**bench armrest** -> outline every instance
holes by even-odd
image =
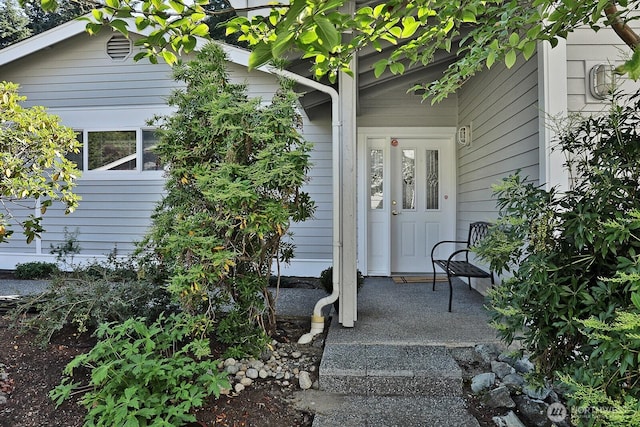
[[[457,241],[445,240],[437,243],[433,246],[431,253],[431,257],[433,260],[433,256],[437,247],[442,244],[467,244],[467,241]]]

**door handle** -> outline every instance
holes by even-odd
[[[392,215],[398,215],[399,213],[398,211],[394,209],[394,210],[391,211]]]

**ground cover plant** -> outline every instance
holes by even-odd
[[[638,425],[640,389],[640,345],[638,323],[640,312],[640,95],[627,96],[615,95],[609,114],[584,119],[560,134],[557,148],[564,151],[573,174],[573,188],[563,193],[538,187],[517,173],[495,187],[500,215],[488,239],[476,250],[497,271],[510,273],[490,294],[490,310],[500,335],[508,344],[517,341],[532,355],[541,379],[562,380],[569,385],[574,422],[580,425]]]

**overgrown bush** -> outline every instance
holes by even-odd
[[[28,263],[17,264],[14,273],[15,277],[22,280],[45,279],[51,278],[60,271],[56,265],[57,264],[45,262],[26,262]]]
[[[574,128],[566,129],[559,139],[559,148],[565,152],[569,166],[575,173],[573,188],[563,194],[538,188],[516,173],[495,187],[500,211],[499,219],[489,236],[477,250],[496,271],[509,271],[513,274],[490,292],[490,307],[494,323],[504,341],[508,343],[518,340],[536,361],[538,372],[548,378],[574,378],[574,405],[589,405],[584,397],[595,391],[613,407],[631,406],[639,410],[640,387],[638,380],[640,342],[635,334],[635,320],[639,314],[640,228],[640,98],[638,94],[623,99],[617,96],[608,115],[587,118]],[[592,416],[578,419],[580,425],[615,425]],[[638,425],[627,422],[619,425]]]
[[[77,267],[74,271],[54,276],[49,287],[42,293],[27,300],[12,311],[12,319],[22,327],[36,330],[38,338],[43,345],[49,342],[54,334],[66,326],[75,327],[80,333],[93,331],[100,323],[125,320],[132,317],[145,317],[152,321],[163,311],[177,310],[160,278],[147,273],[146,277],[138,277],[138,270],[132,259],[122,260],[112,258],[102,263],[95,263],[82,267]]]
[[[121,323],[104,323],[97,330],[98,342],[90,352],[76,357],[65,369],[66,377],[50,394],[58,406],[76,391],[86,391],[81,400],[88,411],[84,425],[109,426],[180,426],[197,420],[191,411],[203,405],[205,398],[211,395],[219,396],[222,389],[231,388],[225,373],[220,373],[217,368],[219,361],[210,358],[210,345],[207,337],[210,320],[181,313],[168,316],[161,315],[156,321],[150,324],[143,318],[130,318]],[[89,385],[73,382],[74,371],[80,367],[88,368],[91,372]]]
[[[141,248],[170,275],[169,289],[185,311],[223,319],[215,325],[218,338],[238,351],[258,353],[267,341],[267,335],[275,329],[275,304],[268,288],[271,267],[274,261],[287,261],[292,255],[292,247],[284,242],[291,221],[303,221],[311,216],[314,206],[307,193],[300,191],[310,167],[309,158],[310,144],[303,140],[299,132],[302,121],[297,109],[297,95],[291,91],[291,83],[285,82],[270,104],[249,97],[245,86],[231,83],[226,70],[226,57],[220,48],[212,44],[204,47],[195,60],[175,70],[175,79],[186,83],[186,89],[173,94],[168,103],[177,109],[173,116],[157,120],[160,139],[156,151],[168,168],[166,195],[155,211],[151,230]]]

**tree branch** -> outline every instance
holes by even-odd
[[[640,36],[620,18],[617,7],[613,4],[611,4],[604,9],[605,14],[611,26],[618,36],[633,50],[640,48]]]

